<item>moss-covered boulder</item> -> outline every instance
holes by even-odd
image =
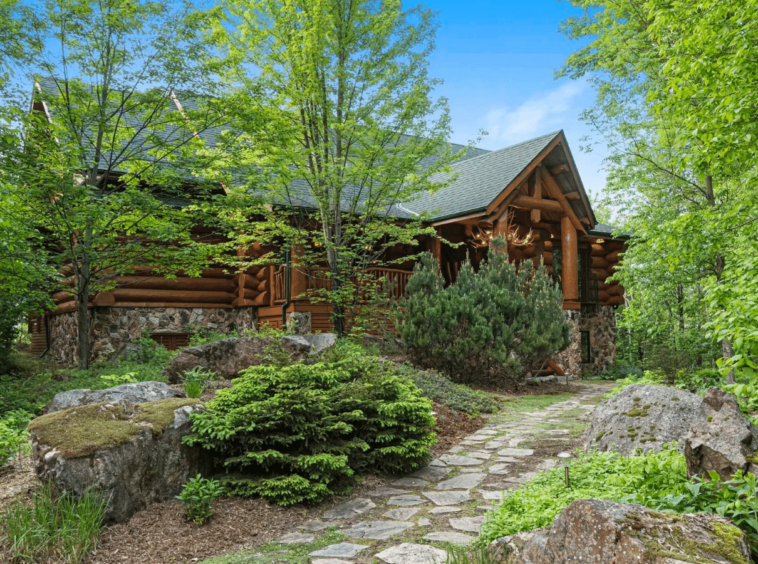
[[[208,469],[209,465],[201,450],[182,446],[182,438],[191,432],[190,414],[202,407],[197,399],[172,398],[133,405],[129,404],[103,402],[68,408],[36,418],[29,425],[33,446],[33,456],[37,474],[41,480],[50,480],[61,490],[80,494],[89,488],[100,490],[111,497],[111,504],[105,519],[112,522],[123,522],[150,503],[168,500],[178,493],[189,478]]]
[[[676,441],[680,451],[684,449],[684,445],[690,426],[698,415],[701,398],[695,394],[666,386],[634,384],[625,388],[618,394],[602,402],[593,412],[591,424],[585,439],[585,448],[606,451],[611,450],[626,455],[633,454],[638,448],[644,452],[661,450],[666,444]]]
[[[686,564],[750,564],[750,553],[745,534],[727,519],[713,514],[676,515],[656,512],[638,505],[601,500],[579,500],[573,502],[556,517],[550,528],[537,530],[532,536],[522,534],[517,543],[510,538],[503,539],[496,545],[505,550],[508,564]]]

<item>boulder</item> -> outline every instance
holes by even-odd
[[[243,337],[226,339],[204,345],[182,349],[167,366],[166,371],[170,383],[178,383],[183,373],[196,367],[200,367],[209,370],[226,379],[233,378],[246,368],[263,364],[266,349],[278,343],[273,337]],[[283,337],[278,341],[282,348],[296,360],[304,359],[311,353],[320,351],[327,347],[331,336],[331,345],[337,337],[331,334],[305,335]]]
[[[508,564],[683,564],[688,561],[701,564],[747,564],[750,560],[750,549],[745,534],[727,519],[714,514],[677,515],[656,512],[639,505],[600,500],[577,500],[562,511],[554,520],[550,528],[534,531],[526,541],[522,536],[518,543],[502,540],[496,541],[505,553]]]
[[[42,413],[50,413],[71,407],[103,402],[130,404],[137,404],[171,398],[183,398],[187,395],[182,391],[176,390],[164,383],[155,381],[146,381],[148,382],[128,383],[103,390],[75,389],[56,394],[51,402],[45,406]]]
[[[664,386],[635,384],[627,387],[618,394],[602,402],[593,412],[592,421],[585,440],[585,448],[603,451],[613,450],[626,455],[634,453],[637,448],[644,452],[661,450],[665,444],[677,441],[679,450],[683,450],[690,426],[697,415],[701,400],[699,396],[688,392]]]
[[[182,445],[182,438],[191,432],[190,413],[201,408],[198,400],[173,398],[134,405],[104,402],[72,407],[44,415],[33,420],[29,425],[35,469],[40,480],[53,482],[58,489],[80,495],[91,487],[111,497],[106,522],[123,522],[148,504],[168,500],[177,495],[190,477],[210,470],[209,459],[200,449]]]
[[[758,467],[753,458],[758,447],[758,429],[742,413],[735,397],[719,388],[712,387],[708,390],[699,408],[697,415],[689,429],[685,445],[685,454],[689,476],[697,475],[708,477],[708,472],[715,471],[725,480],[729,480],[738,470],[758,474]]]

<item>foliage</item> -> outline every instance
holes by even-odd
[[[696,477],[688,484],[682,492],[676,494],[654,495],[641,501],[643,504],[654,509],[673,511],[681,514],[704,513],[714,513],[729,519],[747,534],[753,552],[758,551],[758,479],[752,474],[743,475],[740,470],[728,481],[722,481],[718,473],[710,472],[708,482]]]
[[[30,413],[20,410],[12,411],[0,416],[0,467],[6,464],[10,458],[21,452],[29,446],[26,429],[28,423],[32,417]]]
[[[741,410],[746,413],[754,413],[758,412],[758,382],[752,380],[746,382],[723,386],[725,390],[733,394],[738,400]]]
[[[560,75],[587,78],[595,85],[599,99],[583,116],[611,149],[605,206],[614,209],[619,230],[633,235],[616,278],[625,286],[629,305],[618,318],[623,357],[648,369],[661,368],[647,358],[652,347],[677,351],[681,368],[689,371],[713,365],[715,358],[724,357],[723,369],[728,382],[734,382],[734,369],[752,371],[755,318],[752,312],[758,280],[754,266],[757,207],[755,184],[755,121],[748,117],[756,93],[748,78],[755,73],[755,61],[746,56],[745,48],[755,37],[756,0],[733,7],[715,0],[699,3],[696,11],[685,1],[638,0],[571,0],[586,11],[585,15],[567,20],[562,28],[568,37],[582,40],[584,45],[569,57]]]
[[[156,364],[163,365],[167,364],[172,360],[176,353],[168,350],[156,341],[152,339],[148,331],[143,331],[138,339],[134,340],[133,343],[137,347],[129,354],[129,360],[140,363],[149,364]]]
[[[447,558],[445,564],[498,564],[503,560],[489,547],[481,543],[471,547],[462,547],[451,545],[447,548]]]
[[[682,389],[690,391],[694,393],[703,394],[709,387],[719,387],[723,385],[722,377],[719,371],[714,369],[703,369],[695,371],[680,371],[676,378],[676,387]]]
[[[631,376],[617,380],[616,387],[611,390],[612,394],[616,394],[622,391],[626,387],[633,384],[652,385],[666,385],[665,377],[661,372],[651,371],[645,371],[641,376]]]
[[[207,403],[205,411],[193,415],[193,434],[184,439],[186,444],[198,445],[211,452],[227,471],[241,473],[227,477],[224,482],[231,494],[260,496],[281,505],[320,501],[330,494],[346,492],[355,472],[369,468],[381,472],[405,472],[421,466],[429,459],[429,448],[435,442],[431,404],[409,378],[400,376],[385,368],[374,358],[365,356],[359,346],[349,343],[341,343],[330,351],[324,361],[309,365],[299,363],[288,366],[256,366],[243,371],[230,388],[218,391],[215,398]]]
[[[479,378],[497,382],[519,383],[525,373],[569,344],[568,326],[562,308],[563,297],[560,289],[546,273],[543,267],[533,270],[530,266],[518,268],[509,261],[501,240],[496,240],[487,260],[476,273],[468,260],[462,265],[456,282],[446,287],[436,261],[430,254],[422,257],[407,285],[408,297],[400,302],[399,332],[411,355],[418,364],[445,372],[457,381],[468,381]]]
[[[423,395],[438,403],[444,404],[454,410],[461,411],[470,415],[478,415],[482,413],[494,413],[498,410],[497,403],[492,396],[482,391],[475,390],[468,386],[452,382],[449,378],[434,371],[417,369],[407,364],[397,364],[393,367],[387,367],[397,374],[406,376],[412,379],[416,386],[421,389]]]
[[[102,520],[110,501],[92,489],[77,497],[71,494],[58,495],[50,485],[43,485],[32,492],[31,504],[20,498],[15,499],[5,510],[0,520],[6,543],[14,562],[42,563],[54,560],[73,564],[79,564],[96,547],[102,527]]]
[[[24,373],[0,375],[0,416],[10,411],[23,410],[38,416],[43,408],[57,393],[73,389],[87,389],[98,390],[111,387],[110,383],[101,377],[107,375],[118,378],[127,373],[138,381],[166,381],[166,377],[163,373],[163,366],[155,363],[143,364],[131,361],[97,363],[87,370],[70,370],[62,371],[51,367],[27,355],[16,355],[16,363],[25,365]]]
[[[563,467],[543,472],[519,489],[508,492],[481,530],[481,538],[487,541],[518,532],[531,530],[550,525],[554,517],[573,501],[579,499],[603,499],[617,501],[631,501],[645,504],[648,500],[669,495],[678,495],[687,490],[686,464],[683,456],[671,447],[658,453],[653,452],[624,457],[614,452],[580,454],[577,459],[570,462],[570,487],[566,487]]]
[[[183,501],[187,514],[188,520],[198,524],[203,524],[207,522],[213,514],[213,504],[224,492],[223,488],[218,480],[212,480],[204,478],[199,473],[196,477],[192,478],[185,484],[181,493],[177,498]]]
[[[29,226],[30,243],[58,275],[49,289],[69,293],[77,305],[79,366],[87,369],[90,359],[88,332],[90,316],[87,304],[90,298],[113,287],[121,275],[133,274],[140,265],[149,265],[155,274],[172,276],[181,270],[187,275],[196,275],[212,259],[203,238],[191,236],[196,220],[189,202],[207,196],[211,188],[194,175],[208,157],[202,136],[207,129],[224,123],[227,105],[212,103],[218,82],[211,68],[211,54],[202,31],[207,26],[206,13],[190,4],[161,0],[117,1],[68,0],[39,4],[39,20],[45,24],[34,27],[35,54],[30,75],[35,76],[35,108],[44,103],[48,115],[36,110],[18,118],[24,134],[23,150],[2,152],[2,168],[10,173],[6,200],[14,205],[2,205],[2,222]],[[172,100],[180,92],[193,93],[180,111]],[[223,244],[214,246],[214,253],[223,253]],[[68,284],[55,285],[67,276]],[[193,180],[193,190],[185,188]],[[17,260],[27,260],[23,252]]]
[[[335,331],[344,335],[384,285],[368,268],[399,264],[409,258],[389,256],[388,249],[409,247],[413,256],[422,236],[435,236],[433,228],[423,226],[419,215],[396,204],[411,201],[427,191],[434,191],[451,179],[433,175],[445,171],[454,157],[446,138],[451,130],[446,100],[432,98],[438,81],[427,74],[437,26],[433,12],[421,6],[406,10],[400,1],[357,0],[346,11],[341,0],[306,0],[295,3],[282,0],[233,0],[226,3],[228,18],[214,29],[214,37],[233,61],[233,79],[247,71],[239,100],[241,134],[229,142],[231,156],[220,173],[231,180],[242,177],[246,183],[223,200],[226,212],[211,215],[228,224],[224,232],[241,233],[242,244],[280,242],[278,260],[284,262],[283,253],[292,250],[292,270],[309,278],[315,288],[313,297],[332,302]],[[307,217],[301,207],[314,210]],[[272,210],[270,202],[281,204]]]
[[[183,388],[189,398],[199,398],[207,386],[208,381],[216,378],[216,373],[210,370],[206,370],[199,366],[184,372],[183,379]]]
[[[113,387],[129,383],[135,383],[139,381],[135,372],[129,372],[121,374],[114,374],[104,375],[100,376],[101,380],[109,387]]]

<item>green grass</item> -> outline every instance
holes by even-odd
[[[27,503],[22,499],[17,499],[8,506],[0,518],[0,540],[11,555],[12,562],[64,562],[68,564],[78,564],[83,561],[87,554],[96,547],[102,527],[102,520],[108,505],[107,499],[94,492],[90,491],[77,498],[69,494],[58,496],[49,485],[41,487],[33,492],[31,503]]]
[[[276,543],[269,543],[256,549],[230,553],[205,560],[198,564],[308,564],[310,560],[309,553],[321,549],[327,546],[345,541],[346,537],[331,528],[322,537],[310,543],[304,544],[283,545]]]
[[[0,375],[0,416],[8,412],[20,409],[36,415],[40,414],[42,409],[57,393],[74,389],[104,389],[114,385],[106,379],[100,377],[114,375],[119,376],[132,373],[137,381],[156,381],[167,382],[162,372],[164,366],[158,362],[144,363],[129,361],[98,363],[88,370],[70,369],[64,370],[58,369],[32,355],[25,353],[17,353],[16,358],[18,373],[11,375]]]
[[[566,392],[567,393],[560,393],[537,395],[509,396],[504,396],[500,398],[500,410],[498,414],[490,418],[490,422],[497,423],[520,420],[523,413],[543,410],[551,405],[571,399],[574,394]]]

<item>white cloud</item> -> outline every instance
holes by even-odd
[[[514,109],[506,108],[492,110],[486,116],[489,139],[514,143],[526,140],[535,135],[545,133],[549,130],[562,128],[569,112],[575,106],[574,102],[583,94],[587,87],[586,81],[570,81],[553,90],[530,98]],[[572,115],[569,119],[574,120],[576,116]]]

